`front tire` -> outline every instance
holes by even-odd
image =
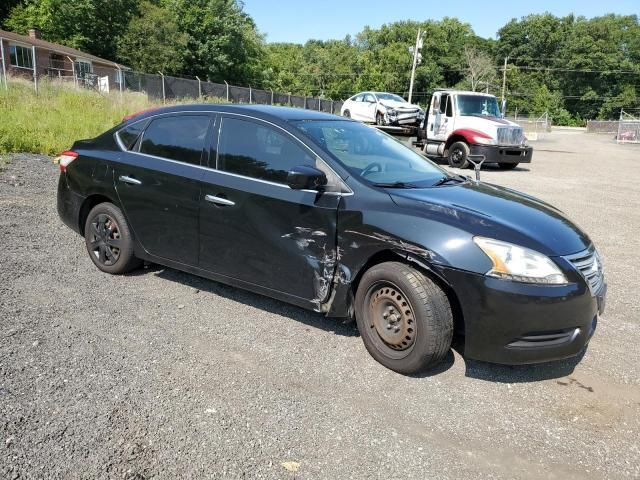
[[[469,165],[468,157],[470,153],[469,146],[465,142],[459,141],[454,143],[449,147],[448,152],[448,162],[451,167],[463,169],[468,167]]]
[[[365,346],[374,359],[386,367],[402,374],[413,374],[438,364],[448,352],[451,346],[453,330],[453,319],[451,309],[446,295],[441,288],[419,271],[399,262],[385,262],[373,267],[365,273],[359,285],[355,299],[356,321]]]
[[[384,116],[381,112],[377,112],[376,115],[376,124],[379,126],[384,126],[385,124],[384,120]]]
[[[87,250],[92,261],[101,271],[112,274],[124,274],[142,266],[142,261],[134,256],[134,244],[130,229],[121,210],[113,204],[105,202],[97,205],[90,211],[86,220],[84,231]]]

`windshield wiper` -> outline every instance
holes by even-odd
[[[461,183],[465,182],[469,179],[468,178],[462,175],[456,174],[457,175],[445,176],[432,185],[434,186],[438,186],[450,183]]]
[[[420,188],[416,185],[411,183],[402,182],[398,181],[399,182],[379,183],[373,183],[374,186],[385,188]]]

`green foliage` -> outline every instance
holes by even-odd
[[[44,81],[39,84],[39,93],[36,97],[32,82],[10,79],[8,91],[0,87],[0,155],[15,152],[39,153],[52,155],[69,148],[75,140],[94,137],[120,122],[124,115],[152,106],[145,95],[127,93],[121,102],[117,93],[107,96],[83,89],[78,90]]]
[[[186,48],[183,53],[183,64],[189,67],[188,74],[198,76],[219,82],[225,81],[247,85],[258,85],[262,84],[263,56],[263,38],[259,33],[252,19],[243,10],[242,5],[235,0],[166,0],[166,7],[174,12],[177,18],[180,31],[187,35]]]
[[[138,0],[27,0],[14,8],[4,23],[8,29],[18,33],[26,34],[29,28],[36,27],[42,31],[44,38],[51,42],[64,44],[107,59],[112,59],[116,58],[117,39],[125,30],[131,17],[137,12]]]
[[[140,7],[140,15],[132,18],[126,30],[118,43],[118,56],[121,61],[136,71],[145,72],[156,72],[160,71],[168,75],[179,73],[183,70],[182,56],[187,44],[188,36],[179,31],[177,22],[173,12],[144,0]]]
[[[640,24],[637,16],[608,15],[589,19],[572,15],[557,17],[548,13],[511,20],[499,30],[497,41],[476,36],[471,26],[454,18],[444,18],[440,21],[398,21],[374,29],[367,26],[353,38],[326,41],[310,40],[303,45],[287,43],[266,43],[240,0],[4,0],[0,10],[0,23],[21,34],[31,27],[40,27],[47,40],[72,46],[106,58],[117,60],[137,70],[195,76],[214,81],[274,90],[287,93],[344,99],[361,90],[384,90],[407,96],[412,62],[409,47],[414,45],[419,28],[424,32],[422,59],[416,70],[413,99],[424,105],[435,88],[451,87],[483,89],[500,96],[503,59],[509,57],[506,94],[508,111],[535,115],[547,110],[556,123],[580,123],[589,118],[617,118],[621,109],[640,109],[640,99],[637,92],[640,76]]]

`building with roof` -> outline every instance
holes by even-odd
[[[117,88],[121,81],[123,70],[128,70],[128,68],[115,62],[98,57],[66,46],[48,42],[42,39],[41,32],[37,29],[29,29],[29,36],[21,35],[8,31],[0,30],[0,55],[2,72],[3,76],[10,75],[28,77],[40,77],[45,76],[70,80],[89,81],[93,79],[108,77],[108,82],[112,88]]]

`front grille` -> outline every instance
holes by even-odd
[[[584,277],[588,284],[591,292],[594,296],[598,294],[604,283],[604,276],[601,262],[595,248],[592,247],[577,254],[565,257],[581,274]]]
[[[498,127],[497,132],[497,139],[499,145],[521,145],[524,141],[524,133],[522,128],[518,127]]]

